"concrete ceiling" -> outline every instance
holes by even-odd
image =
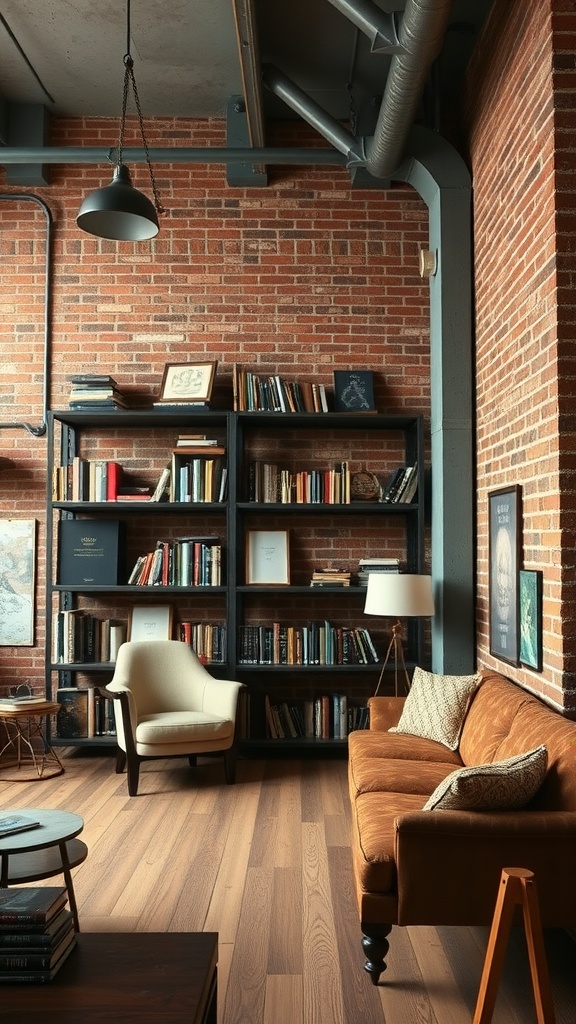
[[[332,115],[340,119],[364,118],[377,108],[386,80],[390,57],[369,53],[369,40],[327,0],[131,0],[131,53],[144,116],[224,117],[229,96],[243,93],[243,78],[238,49],[247,45],[238,11],[248,12],[254,27],[251,46],[258,59],[275,64]],[[55,116],[117,117],[122,104],[123,58],[126,49],[126,0],[0,0],[0,100],[44,105]],[[478,30],[493,0],[454,0],[450,22],[428,95],[429,119],[454,101]],[[264,117],[296,117],[281,100],[264,90]],[[377,5],[384,12],[403,11],[405,0],[378,0]]]

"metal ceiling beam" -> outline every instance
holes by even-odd
[[[259,49],[255,23],[254,0],[233,0],[236,33],[249,138],[251,147],[265,147],[265,129]]]
[[[327,0],[340,11],[361,31],[371,40],[371,53],[390,54],[401,52],[402,48],[398,35],[398,15],[394,13],[385,13],[370,0]]]
[[[93,147],[0,147],[0,166],[22,163],[64,164],[104,164],[109,167],[115,165],[115,148]],[[227,164],[245,161],[247,155],[246,148],[183,147],[149,147],[150,160],[155,164],[209,164],[214,163]],[[343,166],[346,162],[343,156],[331,148],[317,148],[280,147],[276,148],[256,148],[249,151],[252,162],[275,165],[319,166],[332,165]],[[125,164],[143,164],[147,162],[145,149],[125,147],[122,152]]]

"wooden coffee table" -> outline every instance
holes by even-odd
[[[214,933],[84,933],[77,936],[77,945],[52,981],[42,985],[0,985],[0,1022],[8,1024],[28,1024],[35,1020],[47,1024],[198,1024],[216,1024],[218,935]]]

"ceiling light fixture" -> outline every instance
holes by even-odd
[[[125,69],[120,130],[115,169],[112,182],[87,196],[82,203],[76,222],[82,230],[99,237],[127,241],[141,241],[154,237],[159,231],[158,214],[164,211],[160,203],[145,135],[139,97],[133,70],[133,60],[130,50],[130,0],[126,0],[127,45],[123,61]],[[139,121],[139,126],[149,171],[154,199],[154,205],[146,195],[132,187],[129,169],[122,163],[127,103],[129,86],[131,84]]]

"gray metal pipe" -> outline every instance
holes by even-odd
[[[227,164],[241,162],[258,163],[272,165],[342,165],[346,162],[334,149],[322,148],[220,148],[216,147],[206,148],[174,147],[158,148],[150,147],[150,160],[155,164],[207,164],[216,163]],[[17,164],[106,164],[115,165],[116,148],[92,147],[0,147],[0,165]],[[146,163],[146,154],[143,148],[123,148],[123,159],[126,164]]]
[[[398,17],[396,13],[385,13],[370,0],[329,0],[330,3],[342,13],[361,31],[371,40],[371,53],[385,53],[389,54],[400,52],[401,48],[398,35],[397,24]]]
[[[321,107],[286,75],[273,65],[264,63],[262,70],[264,83],[268,89],[280,98],[329,141],[331,145],[346,156],[347,166],[362,165],[366,162],[362,139],[357,139],[343,127],[341,123]]]
[[[401,163],[409,131],[413,123],[431,65],[440,52],[447,26],[451,7],[451,0],[408,0],[399,32],[403,53],[392,56],[390,68],[374,135],[366,144],[366,169],[376,177],[391,178]]]

